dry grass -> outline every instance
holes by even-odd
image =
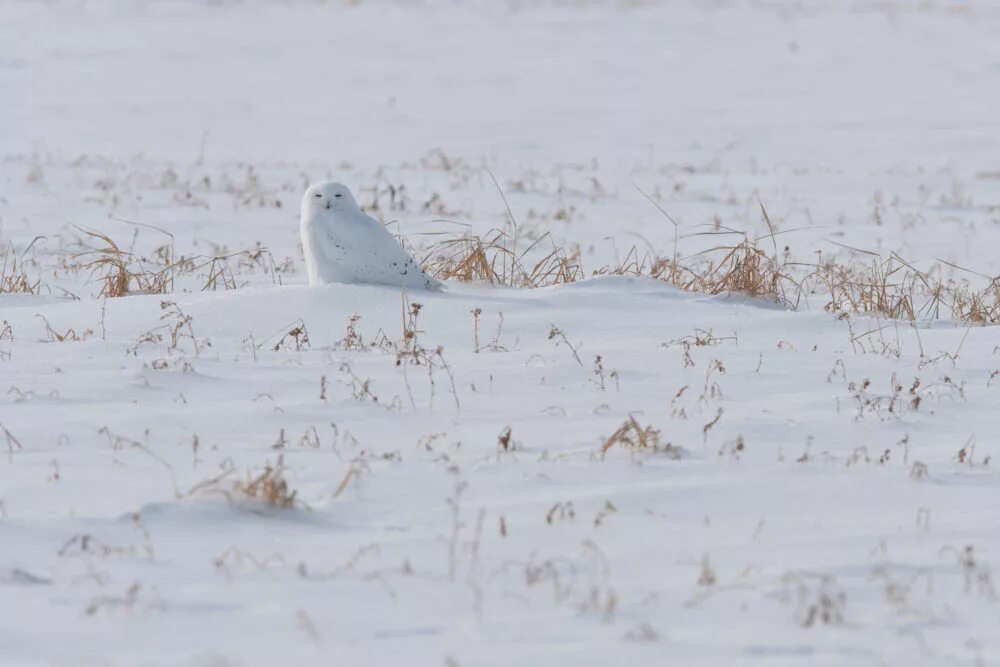
[[[703,282],[697,272],[680,264],[677,258],[665,258],[649,252],[642,253],[637,246],[633,246],[622,260],[596,269],[591,273],[596,276],[605,275],[640,277],[647,277],[665,282],[686,291],[699,291]]]
[[[929,271],[921,271],[895,253],[885,258],[876,253],[844,246],[854,254],[846,263],[802,263],[790,261],[787,248],[781,254],[775,239],[779,234],[762,202],[759,210],[770,233],[757,239],[727,227],[695,235],[736,235],[742,238],[734,244],[715,246],[686,258],[679,257],[679,225],[652,197],[639,190],[675,228],[672,254],[666,257],[633,245],[623,258],[590,271],[589,276],[609,275],[643,277],[662,281],[682,290],[715,295],[739,294],[797,308],[805,295],[818,293],[827,297],[825,308],[832,312],[868,314],[903,320],[948,318],[974,324],[1000,323],[1000,277],[985,276],[943,261]],[[547,233],[522,251],[516,251],[518,227],[507,204],[510,231],[493,229],[482,238],[468,233],[446,239],[431,246],[423,261],[424,269],[439,279],[533,288],[576,282],[586,277],[579,251],[556,247]],[[980,277],[988,286],[977,291],[967,282],[944,277],[943,265]],[[853,259],[859,255],[868,257],[864,262]],[[548,242],[551,247],[542,250],[542,242]],[[767,251],[759,243],[766,242]]]
[[[46,338],[47,342],[77,342],[86,339],[93,334],[93,330],[87,329],[79,334],[72,328],[67,329],[65,332],[61,333],[54,329],[46,317],[40,314],[36,314],[36,318],[41,320],[45,330]]]
[[[591,276],[608,275],[644,277],[660,280],[683,290],[712,294],[739,293],[790,305],[796,305],[803,288],[786,271],[787,258],[779,258],[770,219],[762,204],[761,211],[769,227],[774,254],[770,256],[748,237],[735,231],[727,232],[742,235],[742,240],[734,245],[720,246],[702,252],[689,259],[697,260],[691,265],[683,265],[678,255],[677,223],[653,200],[649,199],[675,226],[673,255],[668,258],[633,246],[622,260],[593,270]],[[431,246],[423,262],[424,270],[439,279],[527,288],[537,288],[575,282],[588,277],[583,268],[579,251],[555,246],[548,232],[522,250],[517,251],[517,226],[508,207],[511,231],[493,229],[482,238],[468,233],[449,237]]]
[[[41,278],[31,278],[28,274],[24,264],[23,257],[26,250],[19,256],[11,244],[4,253],[3,261],[0,265],[0,294],[26,294],[35,295],[39,294],[41,287]]]
[[[448,237],[432,245],[425,255],[423,267],[430,275],[441,280],[456,280],[462,282],[477,282],[497,286],[523,287],[534,288],[576,282],[584,277],[578,253],[567,251],[554,245],[547,251],[541,248],[545,241],[551,242],[551,237],[547,233],[520,252],[516,250],[516,243],[511,233],[494,228],[483,237],[467,234]]]
[[[942,264],[936,264],[931,270],[921,271],[895,253],[885,258],[867,251],[856,251],[870,257],[868,263],[839,264],[827,263],[817,268],[813,275],[826,289],[829,299],[824,308],[832,312],[869,314],[904,320],[940,319],[945,318],[972,324],[995,324],[1000,322],[1000,278],[974,274],[988,283],[984,288],[976,289],[968,281],[945,277]],[[943,263],[958,270],[974,273],[957,266]]]
[[[786,272],[784,263],[768,255],[748,238],[735,245],[717,247],[695,255],[705,260],[685,267],[675,258],[660,257],[650,252],[642,253],[635,245],[619,262],[594,269],[591,276],[609,275],[654,278],[684,290],[711,294],[738,293],[753,297],[761,297],[784,303],[794,303],[801,288]],[[555,247],[545,252],[539,252],[540,240],[516,255],[510,249],[509,238],[503,231],[493,230],[486,238],[464,235],[433,245],[424,262],[424,268],[437,278],[527,288],[537,288],[579,281],[586,277],[578,252]],[[790,288],[794,288],[796,297],[789,297]]]
[[[710,294],[739,293],[751,297],[760,297],[787,304],[795,303],[787,294],[786,287],[790,284],[798,289],[798,285],[784,272],[784,265],[775,257],[770,257],[750,239],[744,239],[738,245],[713,249],[707,252],[725,251],[724,256],[706,273],[699,276],[699,290]]]
[[[715,246],[683,260],[676,255],[667,258],[633,246],[620,261],[593,269],[588,275],[642,277],[661,281],[682,290],[714,295],[737,294],[769,301],[796,309],[805,295],[818,294],[825,299],[824,309],[836,313],[865,314],[901,320],[948,319],[974,324],[1000,324],[1000,277],[985,276],[945,262],[923,272],[894,253],[887,257],[850,247],[850,251],[867,259],[842,262],[798,263],[779,253],[772,234],[756,240],[746,236],[736,244]],[[467,234],[434,244],[424,259],[424,269],[439,279],[527,288],[537,288],[579,281],[587,277],[578,252],[556,247],[542,252],[537,242],[516,255],[512,250],[512,238],[504,232],[495,229],[483,238]],[[976,290],[969,281],[945,277],[944,264],[979,277],[986,286]],[[758,242],[767,238],[773,242],[769,253]]]
[[[634,416],[630,415],[614,433],[606,439],[600,449],[601,457],[605,456],[610,449],[616,446],[624,449],[632,453],[663,453],[674,459],[680,459],[684,453],[682,448],[671,443],[661,441],[661,432],[649,426],[642,428]]]
[[[512,239],[506,232],[494,229],[485,238],[467,234],[447,239],[431,246],[423,262],[423,268],[437,279],[526,288],[536,288],[576,282],[587,277],[583,269],[579,252],[558,247],[542,250],[540,246],[544,240],[552,241],[547,234],[517,254],[512,249]],[[763,297],[785,302],[788,285],[799,287],[784,271],[777,258],[770,257],[751,240],[745,239],[734,246],[721,246],[698,254],[706,257],[722,252],[722,257],[714,261],[707,260],[692,266],[682,266],[676,258],[664,258],[649,252],[642,253],[635,246],[618,262],[595,269],[590,275],[607,275],[647,277],[667,282],[683,290],[717,294],[728,292],[738,292],[754,297]]]
[[[88,239],[97,245],[90,246],[81,242],[82,250],[73,257],[77,260],[83,260],[83,268],[90,271],[92,277],[96,277],[102,285],[99,297],[116,298],[136,294],[164,294],[172,290],[172,273],[166,269],[155,271],[144,268],[140,258],[130,252],[124,251],[106,234],[77,227]]]
[[[247,498],[261,500],[269,507],[283,509],[293,508],[297,505],[296,491],[291,490],[283,474],[285,469],[283,458],[279,457],[275,465],[266,464],[263,471],[256,476],[247,476],[246,480],[236,482],[233,486],[233,492]]]
[[[696,235],[737,235],[735,243],[719,245],[683,258],[679,253],[678,224],[650,198],[674,226],[674,243],[668,255],[659,255],[652,248],[633,245],[621,260],[585,271],[578,247],[558,247],[548,233],[525,245],[508,205],[509,225],[480,236],[467,232],[443,235],[424,252],[423,268],[436,279],[520,288],[539,288],[576,282],[592,275],[640,277],[661,281],[684,291],[714,295],[737,294],[797,309],[806,295],[817,295],[826,310],[840,314],[862,314],[901,320],[947,319],[980,325],[1000,323],[1000,277],[985,276],[941,260],[924,272],[894,253],[886,257],[866,250],[844,246],[851,253],[845,261],[791,262],[787,248],[780,254],[775,229],[763,204],[760,211],[770,233],[758,238],[725,227]],[[106,233],[78,228],[83,233],[73,264],[63,263],[64,268],[88,271],[101,285],[99,296],[112,298],[138,294],[166,294],[176,291],[175,280],[179,275],[197,276],[201,290],[237,289],[244,269],[263,268],[276,283],[288,268],[276,266],[267,248],[227,254],[221,247],[217,256],[176,257],[170,233],[152,227],[170,238],[170,243],[159,247],[150,261],[124,248]],[[39,294],[41,279],[30,277],[24,266],[24,253],[16,254],[11,246],[0,265],[0,293]],[[955,272],[967,273],[968,279],[954,279]],[[238,265],[229,263],[239,256]]]
[[[8,454],[8,463],[12,462],[15,450],[22,450],[23,446],[20,442],[7,428],[0,424],[0,431],[3,435]]]
[[[192,287],[200,285],[201,291],[234,290],[242,286],[237,280],[237,271],[250,272],[261,270],[270,275],[273,284],[282,284],[281,274],[291,269],[287,264],[277,266],[269,250],[259,245],[253,249],[234,252],[223,252],[209,256],[201,255],[177,256],[174,247],[173,236],[164,230],[146,225],[141,225],[170,237],[170,243],[156,247],[149,259],[124,249],[106,233],[76,227],[84,236],[76,242],[80,249],[72,258],[74,263],[64,263],[66,270],[86,270],[101,283],[100,297],[114,298],[142,294],[167,294],[177,291],[176,280],[181,277],[192,277]],[[230,260],[238,262],[236,272]]]
[[[875,258],[867,265],[841,265],[829,263],[818,268],[817,275],[828,288],[829,300],[825,307],[828,311],[869,314],[877,314],[892,318],[914,320],[917,316],[917,309],[914,305],[914,293],[919,284],[914,273],[907,271],[906,267],[890,259],[885,261]]]

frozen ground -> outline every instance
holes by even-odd
[[[0,297],[0,665],[322,665],[885,664],[1000,665],[1000,606],[991,567],[1000,559],[1000,480],[997,475],[1000,339],[995,329],[935,320],[914,324],[826,313],[822,295],[809,295],[794,313],[757,300],[685,293],[651,280],[607,277],[533,291],[454,283],[442,294],[409,294],[421,307],[414,326],[398,291],[361,285],[306,289],[295,212],[305,183],[329,176],[345,181],[417,248],[466,225],[481,233],[507,222],[495,175],[526,239],[579,247],[585,270],[616,261],[635,244],[672,254],[675,229],[637,188],[653,197],[679,224],[678,254],[689,256],[721,241],[698,233],[726,228],[764,235],[758,200],[764,201],[790,255],[803,261],[851,256],[843,245],[900,255],[923,269],[942,259],[992,276],[1000,272],[1000,14],[989,2],[362,2],[356,3],[8,2],[0,6],[0,241],[42,285],[39,294]],[[172,293],[100,300],[101,284],[78,266],[82,228],[101,231],[153,264],[166,239],[151,224],[172,233],[175,252],[204,263],[177,279]],[[295,507],[275,508],[244,493],[248,482],[279,463]],[[648,447],[606,442],[624,424],[635,424]],[[396,363],[406,325],[422,364]]]

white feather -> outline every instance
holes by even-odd
[[[301,210],[300,230],[310,286],[332,283],[378,284],[415,289],[440,289],[441,283],[426,275],[416,261],[408,255],[398,242],[382,224],[361,211],[347,187],[338,183],[325,182],[311,185],[304,194]]]

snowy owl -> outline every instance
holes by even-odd
[[[301,204],[300,230],[310,286],[332,283],[378,284],[417,289],[439,289],[441,284],[424,273],[420,266],[401,246],[384,226],[361,210],[347,187],[336,182],[322,182],[311,185],[306,191]]]

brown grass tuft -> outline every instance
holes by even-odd
[[[941,263],[928,271],[921,271],[895,253],[885,258],[871,252],[852,249],[872,257],[868,264],[839,264],[827,263],[817,268],[815,275],[828,291],[829,300],[825,307],[829,311],[878,315],[893,319],[911,320],[947,318],[973,324],[1000,324],[1000,277],[985,276],[946,262],[942,264],[976,275],[988,281],[987,286],[977,291],[968,281],[943,277]]]
[[[797,309],[804,294],[821,294],[829,312],[873,315],[902,320],[938,319],[947,318],[973,324],[1000,324],[1000,277],[985,276],[943,261],[929,271],[921,271],[895,253],[887,257],[853,247],[847,249],[870,257],[866,263],[857,261],[808,263],[792,262],[787,249],[780,255],[773,233],[755,240],[745,235],[737,244],[717,246],[682,260],[675,254],[669,258],[633,246],[622,259],[589,272],[592,276],[607,275],[650,278],[668,283],[681,290],[715,295],[740,294]],[[511,250],[512,238],[503,231],[493,230],[484,238],[466,234],[443,241],[431,247],[423,268],[439,279],[529,288],[535,288],[579,281],[586,277],[578,251],[556,247],[542,253],[539,240],[517,255]],[[943,276],[943,265],[978,276],[987,283],[983,289],[974,289],[969,282]],[[765,252],[758,243],[770,238],[772,248]]]
[[[275,465],[266,464],[263,471],[255,477],[248,476],[245,481],[235,482],[233,491],[248,498],[263,500],[267,506],[282,509],[294,508],[297,502],[296,497],[297,492],[290,489],[284,475],[283,457],[279,456]]]
[[[722,250],[725,254],[719,262],[698,280],[702,291],[710,294],[739,293],[752,297],[760,297],[783,303],[791,303],[786,294],[785,284],[794,283],[791,278],[783,272],[783,267],[776,258],[770,257],[751,240],[745,239],[735,246],[715,248],[707,252],[715,252]]]
[[[513,238],[503,230],[493,229],[483,237],[467,234],[448,238],[431,246],[423,262],[423,268],[435,278],[515,287],[536,288],[575,282],[586,278],[578,249],[569,250],[553,245],[550,250],[543,247],[545,241],[551,242],[551,236],[545,234],[522,251],[514,253]],[[692,266],[683,266],[677,257],[667,258],[632,247],[623,259],[594,270],[591,275],[646,277],[666,282],[682,290],[716,294],[732,292],[788,304],[794,301],[789,296],[792,287],[799,294],[802,288],[786,273],[783,259],[769,256],[747,237],[734,246],[720,246],[700,253],[694,257],[723,254],[717,261],[706,260]]]
[[[83,268],[90,269],[92,276],[97,276],[102,285],[99,297],[116,298],[136,294],[163,294],[169,291],[172,274],[167,269],[152,271],[144,268],[140,259],[132,253],[123,250],[107,235],[99,232],[76,227],[92,241],[100,244],[95,246],[88,246],[81,243],[83,250],[75,255],[74,259],[85,259]]]
[[[28,275],[23,262],[23,252],[20,259],[12,244],[4,253],[3,261],[0,265],[0,294],[26,294],[35,295],[39,294],[41,286],[40,278],[32,278]]]
[[[602,458],[613,447],[617,445],[633,453],[664,453],[674,459],[680,459],[684,453],[682,448],[673,444],[661,442],[660,431],[649,426],[642,428],[634,416],[630,415],[616,431],[606,439],[600,450]]]
[[[551,244],[551,238],[547,233],[520,252],[515,251],[515,242],[508,232],[494,228],[483,237],[467,234],[449,237],[432,245],[422,262],[424,270],[437,279],[485,283],[489,285],[536,288],[579,281],[584,277],[577,252],[569,252],[554,245],[546,252],[541,246],[547,239]]]

